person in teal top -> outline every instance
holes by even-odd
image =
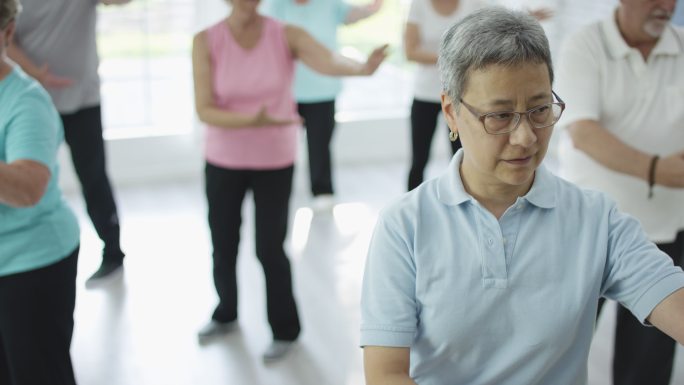
[[[63,136],[60,118],[47,93],[39,84],[20,69],[9,64],[5,51],[14,31],[19,5],[18,0],[0,0],[0,383],[13,385],[26,384],[76,384],[69,352],[74,323],[75,285],[79,239],[79,230],[77,219],[65,202],[58,188],[57,152]]]
[[[673,24],[684,27],[684,0],[679,0],[675,9],[674,16],[673,14],[672,20]]]
[[[341,79],[319,74],[299,63],[296,67],[294,89],[295,96],[298,103],[298,112],[303,117],[307,136],[310,184],[311,191],[314,198],[314,208],[321,210],[328,210],[334,202],[333,196],[334,192],[333,184],[330,145],[335,125],[335,99],[341,88]],[[375,14],[382,5],[382,0],[374,0],[371,4],[364,6],[352,6],[340,0],[268,0],[263,3],[264,13],[289,24],[301,27],[332,51],[337,50],[337,27],[342,24],[351,24]]]

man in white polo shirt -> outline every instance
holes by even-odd
[[[560,152],[561,174],[582,187],[605,191],[616,200],[620,209],[638,218],[649,237],[681,267],[684,250],[684,126],[684,29],[672,26],[670,22],[677,0],[622,0],[612,18],[585,27],[566,41],[559,60],[557,91],[568,103],[565,115],[559,124],[564,129]],[[613,368],[614,384],[669,384],[676,342],[654,328],[646,328],[623,307],[619,305]]]

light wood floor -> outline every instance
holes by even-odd
[[[307,206],[309,202],[303,167],[297,169],[292,202],[291,231],[287,244],[292,262],[295,290],[304,331],[295,351],[283,361],[266,366],[260,360],[260,353],[271,340],[266,318],[262,271],[254,255],[252,205],[246,203],[238,270],[240,294],[240,331],[208,345],[197,344],[196,331],[209,317],[216,300],[211,277],[210,249],[201,176],[191,180],[147,186],[117,189],[123,232],[123,245],[127,253],[125,278],[103,289],[86,290],[83,283],[100,261],[100,243],[87,219],[79,195],[70,196],[69,200],[80,216],[83,230],[79,269],[75,333],[71,352],[80,385],[363,385],[362,352],[358,347],[359,299],[365,251],[379,209],[404,191],[406,166],[402,163],[376,166],[346,167],[336,170],[338,204],[332,214],[315,214]],[[590,385],[608,385],[613,309],[610,305],[600,321],[590,358]],[[684,353],[680,346],[673,384],[684,384]],[[433,175],[447,163],[443,162],[430,166],[428,174]]]

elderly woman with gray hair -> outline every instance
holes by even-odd
[[[485,8],[464,18],[444,35],[438,58],[443,87],[441,105],[452,137],[460,136],[463,147],[454,156],[445,173],[408,193],[381,212],[369,250],[363,285],[361,335],[367,384],[586,384],[588,355],[600,296],[619,301],[644,323],[650,323],[684,344],[684,272],[649,241],[636,220],[618,211],[613,201],[600,193],[585,191],[551,174],[542,164],[553,128],[566,106],[552,90],[553,72],[548,42],[540,25],[528,15],[499,8]]]
[[[20,6],[17,0],[0,0],[0,385],[73,385],[75,381],[69,352],[74,324],[73,316],[76,290],[75,285],[79,244],[79,230],[76,218],[64,201],[57,185],[58,178],[57,151],[63,136],[60,118],[47,93],[38,82],[27,76],[19,67],[11,65],[6,56],[6,47],[11,40]]]

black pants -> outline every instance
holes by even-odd
[[[265,276],[268,320],[275,340],[295,340],[300,332],[300,325],[293,293],[290,264],[283,247],[288,225],[289,200],[292,186],[293,170],[292,166],[283,169],[258,171],[226,169],[207,164],[205,171],[208,206],[208,217],[213,247],[213,277],[219,299],[219,303],[212,317],[215,321],[228,322],[237,319],[237,289],[236,266],[240,233],[242,203],[248,190],[252,191],[254,199],[256,247],[256,254],[263,268]]]
[[[48,266],[34,270],[0,277],[0,385],[71,385],[76,384],[70,356],[70,348],[74,324],[73,314],[75,305],[77,260],[78,247],[67,258]]]
[[[423,177],[424,171],[429,159],[430,150],[437,123],[437,119],[441,109],[441,103],[421,101],[414,98],[411,108],[411,117],[410,115],[411,127],[412,161],[408,179],[408,191],[412,190],[423,182]],[[460,138],[454,142],[450,142],[453,154],[461,147]],[[444,135],[445,140],[448,140],[448,127]]]
[[[104,141],[102,135],[101,106],[95,106],[82,109],[74,113],[61,115],[65,134],[65,141],[69,145],[74,168],[81,184],[84,198],[89,216],[99,237],[104,242],[103,260],[112,261],[119,261],[125,257],[120,247],[120,231],[116,205],[106,170]]]
[[[613,368],[613,385],[669,385],[672,373],[676,344],[674,340],[654,327],[645,327],[632,315],[630,311],[618,304],[617,313],[617,323],[615,333],[615,338]],[[682,266],[684,250],[684,232],[679,232],[676,239],[673,243],[665,243],[657,244],[658,248],[669,255],[677,265]],[[603,299],[599,304],[599,313],[603,303]]]
[[[298,112],[304,119],[304,123],[306,130],[308,153],[310,182],[312,194],[315,196],[323,194],[333,194],[332,177],[332,170],[330,145],[335,127],[335,100],[313,103],[298,103]]]

